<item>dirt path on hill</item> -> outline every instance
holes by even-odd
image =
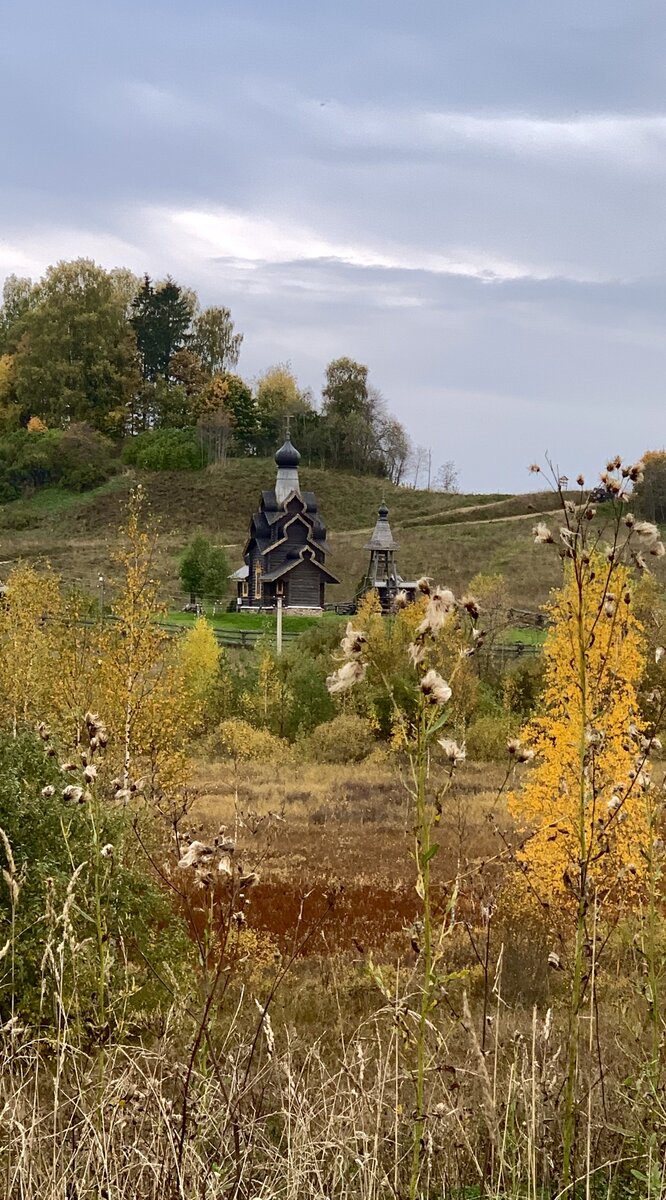
[[[559,515],[562,510],[558,508],[551,510],[480,518],[467,521],[460,521],[442,522],[436,526],[442,529],[450,527],[458,529],[462,527],[475,526],[480,524],[503,523],[529,519],[534,520]],[[358,529],[343,531],[331,531],[331,537],[340,538],[359,536],[368,536],[372,533],[372,529]],[[446,515],[482,510],[488,506],[476,505],[453,510],[446,510]],[[421,520],[418,525],[411,524],[405,529],[421,528]],[[424,520],[422,524],[424,528],[428,528],[428,523]],[[399,529],[399,524],[396,520],[395,525]]]

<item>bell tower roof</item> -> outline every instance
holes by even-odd
[[[378,518],[371,539],[363,548],[369,551],[391,551],[398,548],[398,543],[394,540],[388,520],[389,510],[383,501],[378,510]]]

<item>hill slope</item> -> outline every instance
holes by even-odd
[[[328,528],[331,548],[330,566],[342,580],[340,588],[330,588],[330,601],[349,599],[366,565],[363,547],[373,526],[378,505],[385,497],[393,530],[400,545],[398,563],[405,578],[426,573],[460,591],[478,571],[506,574],[513,604],[529,607],[542,603],[560,575],[557,556],[535,550],[529,530],[536,514],[554,509],[552,493],[513,496],[483,495],[454,496],[395,487],[379,479],[304,467],[300,473],[302,486],[314,490]],[[165,588],[165,597],[178,604],[181,599],[177,569],[178,555],[197,529],[226,545],[232,567],[239,563],[251,513],[255,510],[261,489],[271,485],[276,470],[272,460],[235,459],[222,468],[196,472],[128,472],[82,497],[55,490],[40,492],[31,499],[0,506],[0,580],[17,558],[46,559],[66,578],[94,592],[100,574],[112,576],[111,558],[129,489],[136,480],[142,482],[160,529],[157,568]]]

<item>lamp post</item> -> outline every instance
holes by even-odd
[[[283,616],[283,601],[282,596],[277,595],[277,655],[281,657],[282,651]]]
[[[105,578],[103,574],[100,574],[98,580],[101,593],[100,602],[100,606],[101,624],[104,625],[105,607]]]

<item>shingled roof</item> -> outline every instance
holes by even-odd
[[[371,539],[363,548],[370,551],[374,550],[383,551],[388,551],[397,549],[399,544],[394,540],[388,520],[388,509],[384,502],[379,506],[378,517]]]

